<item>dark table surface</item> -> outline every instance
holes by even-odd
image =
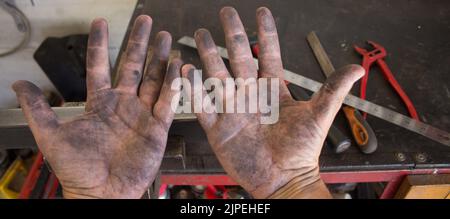
[[[349,0],[335,1],[301,1],[295,0],[273,1],[223,1],[195,0],[191,1],[175,0],[166,1],[158,0],[140,1],[133,16],[140,14],[149,14],[153,19],[153,38],[157,31],[166,30],[172,34],[174,41],[174,49],[180,49],[184,61],[195,64],[198,68],[202,68],[196,50],[176,44],[176,40],[185,35],[192,36],[195,30],[202,27],[209,29],[218,45],[225,46],[224,39],[218,15],[219,10],[224,6],[232,6],[237,9],[248,33],[256,32],[255,10],[262,5],[270,8],[276,20],[281,46],[284,68],[318,81],[324,81],[324,77],[318,64],[305,39],[307,33],[313,30],[317,33],[333,64],[337,67],[352,63],[361,63],[361,58],[353,49],[353,44],[364,45],[365,40],[372,40],[384,46],[388,52],[387,62],[396,78],[415,105],[422,121],[444,130],[450,130],[450,1],[441,0],[433,1],[402,0],[398,1],[381,0],[375,1],[353,1]],[[379,144],[378,150],[370,155],[364,155],[354,146],[344,153],[336,155],[328,147],[324,147],[320,161],[322,171],[373,170],[450,167],[450,148],[382,120],[369,116],[367,120],[375,131]],[[195,122],[178,122],[173,124],[170,135],[182,135],[186,144],[185,168],[163,164],[162,170],[168,172],[219,172],[223,171],[214,156],[199,125]],[[367,95],[368,100],[407,115],[406,109],[399,98],[383,77],[378,68],[374,68],[370,73]],[[341,112],[336,119],[338,126],[351,137],[349,129]],[[353,87],[352,93],[357,95],[360,88],[358,84]],[[405,156],[405,160],[399,159],[399,152]]]

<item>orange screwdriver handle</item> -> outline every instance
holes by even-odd
[[[353,107],[343,106],[342,108],[347,119],[350,125],[351,130],[355,140],[357,144],[362,152],[367,154],[372,153],[377,149],[377,140],[375,134],[368,124],[359,112],[354,109]]]

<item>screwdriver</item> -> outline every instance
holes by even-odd
[[[373,153],[377,148],[377,140],[374,131],[363,117],[360,112],[349,106],[343,106],[342,108],[349,124],[353,136],[359,148],[363,153],[368,154]],[[326,53],[317,36],[314,31],[307,34],[307,40],[324,74],[328,78],[335,70],[335,69]]]

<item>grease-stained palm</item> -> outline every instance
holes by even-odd
[[[228,71],[219,55],[215,44],[209,32],[203,28],[195,32],[195,39],[206,76],[219,78],[223,80],[232,77],[245,79],[250,78],[280,78],[279,93],[280,104],[278,122],[274,124],[260,124],[261,114],[243,113],[197,113],[198,120],[205,131],[212,148],[226,172],[238,183],[257,198],[264,198],[269,196],[292,180],[297,179],[303,187],[310,187],[315,189],[306,192],[305,197],[330,197],[329,193],[320,178],[318,162],[322,146],[329,128],[345,97],[354,83],[365,73],[360,66],[350,65],[336,71],[310,101],[294,101],[283,81],[283,67],[275,22],[268,8],[258,8],[256,15],[260,51],[258,69],[254,62],[245,30],[235,9],[226,6],[220,13],[220,17],[224,31],[231,71]],[[182,69],[182,76],[188,78],[193,84],[194,65],[185,65]],[[224,104],[237,100],[236,96],[227,96]],[[238,86],[237,89],[246,89],[246,86]],[[319,186],[310,186],[319,182]]]
[[[156,37],[152,59],[146,60],[148,43],[153,20],[148,16],[139,16],[136,20],[118,70],[119,77],[116,87],[111,86],[108,52],[108,38],[107,21],[98,18],[92,22],[88,43],[87,64],[87,96],[86,113],[69,121],[59,121],[42,94],[39,88],[27,81],[17,81],[13,86],[39,148],[50,164],[63,187],[64,196],[68,198],[84,197],[113,198],[140,198],[149,185],[153,181],[161,163],[166,144],[168,130],[172,122],[174,113],[169,107],[176,90],[171,90],[171,81],[178,77],[182,63],[177,58],[167,67],[169,54],[171,47],[171,35],[166,32],[159,32]],[[143,76],[143,69],[147,62],[147,70]]]

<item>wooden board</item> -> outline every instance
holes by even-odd
[[[410,175],[405,178],[395,196],[395,198],[404,199],[450,199],[450,174],[443,174],[441,175]]]

